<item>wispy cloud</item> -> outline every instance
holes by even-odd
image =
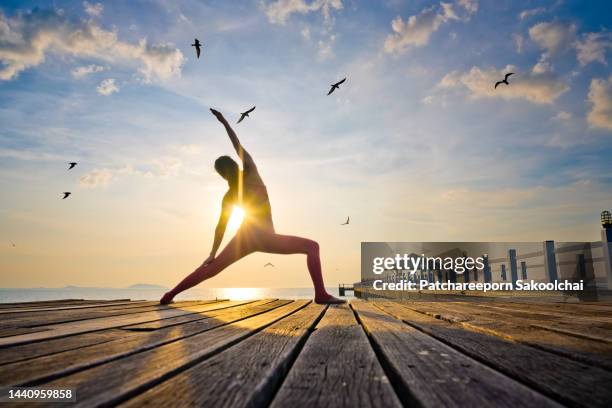
[[[119,91],[119,86],[115,83],[115,79],[113,78],[107,78],[102,81],[96,89],[99,94],[106,96],[108,96],[114,93]]]
[[[123,65],[139,65],[138,70],[145,81],[149,82],[156,79],[164,79],[180,75],[184,58],[180,50],[168,44],[150,45],[145,38],[135,44],[119,40],[117,31],[109,31],[102,28],[93,20],[74,20],[55,10],[35,9],[25,13],[20,13],[10,19],[0,12],[0,61],[2,65],[0,72],[0,80],[11,80],[24,70],[42,64],[48,54],[65,55],[97,59]]]
[[[585,66],[592,62],[598,62],[604,65],[607,65],[606,56],[606,51],[612,48],[612,33],[608,32],[601,32],[597,33],[586,33],[581,40],[576,41],[575,45],[577,53],[577,58],[581,66]]]
[[[439,84],[440,88],[467,88],[470,97],[477,98],[485,97],[492,98],[500,98],[508,100],[521,99],[540,104],[550,104],[562,94],[568,90],[569,86],[550,72],[519,72],[514,66],[507,66],[500,70],[493,68],[484,69],[474,66],[468,72],[462,73],[458,71],[451,72],[443,77]],[[494,84],[505,76],[508,71],[517,73],[510,78],[511,85],[494,88]]]
[[[93,64],[89,64],[91,65],[77,67],[71,71],[73,77],[77,79],[80,79],[85,77],[93,73],[101,72],[105,70],[106,69],[102,66],[97,65]]]
[[[519,19],[522,20],[545,12],[546,11],[544,7],[539,7],[537,8],[529,9],[522,11],[519,15]]]
[[[343,7],[342,0],[314,0],[309,2],[305,0],[278,0],[269,3],[263,2],[260,3],[270,22],[274,24],[285,24],[292,14],[308,14],[308,13],[321,11],[326,20],[331,20],[331,10],[341,10]]]
[[[79,180],[79,185],[88,188],[107,187],[113,177],[113,173],[108,169],[102,169],[95,169],[81,176]]]
[[[104,9],[102,4],[100,3],[89,3],[88,1],[84,1],[83,4],[84,9],[87,14],[92,17],[99,17],[102,15],[103,9]]]
[[[547,57],[552,57],[570,48],[574,41],[577,29],[575,24],[555,21],[551,22],[544,22],[536,24],[529,29],[529,37],[545,51]]]
[[[419,14],[410,16],[405,22],[400,15],[394,19],[391,24],[393,33],[386,37],[383,50],[389,53],[401,53],[413,48],[422,47],[428,43],[432,34],[438,30],[442,24],[446,23],[453,20],[460,20],[467,21],[471,15],[475,13],[478,9],[478,2],[462,0],[452,4],[442,2],[438,5],[423,9]],[[457,13],[459,8],[465,10],[461,18]]]
[[[591,104],[591,109],[587,116],[588,124],[594,127],[612,130],[612,75],[607,80],[603,79],[592,79],[590,85],[588,96],[588,99]]]

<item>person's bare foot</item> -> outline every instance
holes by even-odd
[[[324,296],[320,296],[320,297],[315,296],[315,303],[320,304],[342,304],[346,303],[346,300],[337,298],[329,294],[325,294]]]
[[[162,305],[166,305],[172,303],[173,303],[173,297],[174,297],[170,292],[166,292],[159,302]]]

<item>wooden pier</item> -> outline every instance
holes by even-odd
[[[561,406],[611,407],[612,397],[612,303],[551,303],[469,300],[423,301],[353,300],[347,305],[325,307],[303,300],[266,299],[250,301],[182,301],[165,307],[149,301],[83,301],[77,300],[0,305],[0,388],[16,386],[75,389],[76,401],[57,405],[97,406],[306,407],[398,407],[402,406],[447,407],[484,406],[488,407]],[[25,405],[46,405],[40,402]]]

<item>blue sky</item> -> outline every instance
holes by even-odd
[[[0,262],[3,286],[90,284],[117,286],[143,281],[169,285],[207,256],[224,186],[211,167],[215,157],[232,152],[223,132],[207,110],[216,106],[235,122],[239,113],[256,104],[255,114],[235,128],[258,162],[271,196],[278,232],[309,236],[320,241],[330,284],[358,279],[359,241],[496,240],[597,240],[599,211],[612,207],[612,96],[610,15],[605,1],[413,1],[258,1],[2,2],[0,20],[0,230],[5,243]],[[256,254],[210,283],[214,286],[309,286],[302,257],[274,258],[278,271],[254,274],[271,256]],[[347,83],[330,97],[325,96],[329,84],[347,76]],[[196,61],[191,45],[195,36],[204,43],[202,57]],[[510,85],[493,90],[493,84],[511,69]],[[73,191],[71,200],[57,201],[61,191]],[[66,173],[66,161],[80,161],[78,168]],[[337,226],[350,214],[350,229]]]

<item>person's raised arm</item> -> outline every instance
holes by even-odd
[[[210,110],[213,114],[224,126],[231,141],[233,146],[243,163],[247,165],[254,165],[253,159],[250,155],[244,148],[240,142],[236,134],[228,122],[224,117],[221,112],[211,108]]]

